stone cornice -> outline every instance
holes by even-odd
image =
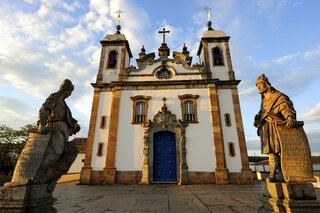
[[[167,81],[137,81],[133,82],[119,81],[113,81],[110,83],[93,83],[91,84],[95,89],[112,90],[116,88],[118,89],[122,89],[126,90],[131,89],[143,89],[141,88],[148,89],[166,89],[195,88],[203,88],[216,87],[219,89],[237,88],[237,86],[240,82],[240,80],[224,81],[223,81],[216,79],[212,79],[208,80],[204,79],[205,80],[185,80],[175,81],[171,80]]]

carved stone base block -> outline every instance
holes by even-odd
[[[188,166],[181,166],[180,173],[180,181],[179,183],[180,185],[189,184],[189,180],[188,176],[189,178],[188,171]]]
[[[149,175],[148,176],[149,172],[149,168],[147,164],[146,164],[142,166],[142,177],[140,183],[141,184],[149,184],[149,177],[148,179]]]
[[[240,184],[254,184],[254,179],[253,174],[251,169],[247,169],[247,170],[242,169],[241,171]]]
[[[48,184],[42,184],[40,185],[34,185],[22,186],[10,188],[5,188],[1,189],[0,196],[0,213],[21,213],[19,212],[38,213],[54,213],[57,211],[53,207],[53,203],[57,200],[52,197],[52,192],[47,191]]]
[[[115,184],[116,178],[116,168],[104,168],[103,173],[103,183],[106,184]]]
[[[216,169],[215,172],[215,178],[216,184],[222,184],[220,185],[227,184],[228,184],[228,171],[225,169]]]
[[[259,198],[260,202],[261,202],[262,206],[258,211],[258,213],[281,212],[297,212],[301,213],[310,212],[320,212],[320,202],[316,199],[316,195],[314,187],[311,183],[293,183],[269,182],[269,179],[267,177],[266,181],[261,183],[263,196]]]
[[[87,168],[83,167],[81,170],[80,179],[79,183],[81,184],[85,184],[87,185],[91,184],[92,169],[91,167]]]

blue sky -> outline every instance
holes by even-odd
[[[320,22],[320,2],[316,0],[215,0],[208,1],[199,0],[170,1],[120,0],[0,0],[0,7],[0,123],[16,128],[29,123],[35,123],[42,103],[49,94],[56,91],[63,79],[70,78],[75,85],[75,91],[67,101],[83,129],[78,136],[87,137],[91,109],[93,90],[90,83],[94,82],[98,70],[101,47],[99,41],[107,34],[114,33],[116,24],[115,19],[117,9],[124,10],[121,20],[122,32],[128,40],[134,57],[130,63],[134,65],[143,44],[147,52],[156,52],[163,37],[156,32],[164,27],[170,31],[165,40],[172,51],[181,51],[184,42],[193,57],[193,63],[199,62],[196,55],[201,35],[206,29],[207,18],[203,8],[207,6],[211,8],[211,17],[214,29],[223,31],[230,36],[230,48],[234,71],[237,79],[242,80],[239,86],[239,94],[248,149],[250,154],[259,154],[260,145],[255,129],[252,125],[254,116],[259,109],[260,97],[255,86],[255,79],[264,72],[276,89],[288,95],[293,101],[299,120],[305,121],[305,130],[308,136],[312,152],[320,155]]]

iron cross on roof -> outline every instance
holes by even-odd
[[[171,31],[167,30],[167,32],[164,27],[162,31],[158,31],[158,33],[163,33],[163,43],[165,43],[165,33],[169,33]]]

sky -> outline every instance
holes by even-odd
[[[236,78],[241,81],[238,87],[246,139],[249,155],[260,155],[260,143],[252,120],[259,110],[261,98],[255,86],[255,81],[263,72],[275,88],[290,97],[297,112],[297,119],[305,122],[304,128],[308,137],[312,153],[320,156],[320,12],[320,1],[316,0],[169,0],[155,1],[137,0],[133,1],[123,0],[0,0],[0,123],[17,129],[25,124],[36,123],[39,109],[46,98],[52,93],[57,91],[62,81],[67,78],[71,80],[75,86],[74,92],[67,102],[82,128],[76,137],[87,137],[93,94],[91,83],[95,82],[98,71],[101,48],[100,41],[105,35],[115,33],[117,10],[120,9],[124,12],[121,16],[121,33],[126,36],[133,54],[130,64],[136,66],[135,60],[143,44],[147,53],[156,52],[162,41],[162,34],[156,33],[164,27],[171,31],[166,36],[166,41],[171,51],[182,51],[184,42],[193,58],[193,64],[198,62],[197,52],[201,36],[206,29],[207,16],[204,9],[207,5],[211,10],[211,18],[214,29],[223,31],[231,37],[229,42],[232,62]]]

